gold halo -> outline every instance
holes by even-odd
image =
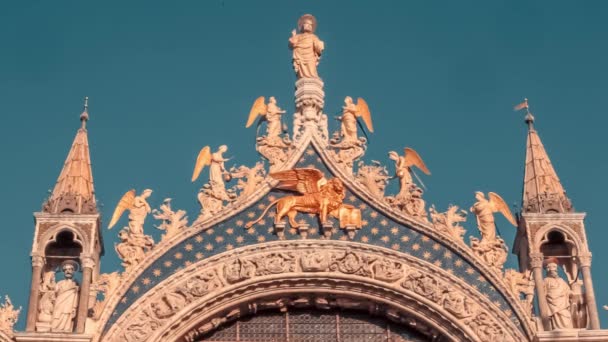
[[[317,24],[316,18],[313,15],[309,14],[305,14],[301,16],[298,21],[298,28],[302,33],[302,25],[304,20],[306,19],[310,19],[312,22],[312,32],[313,34],[316,30]]]

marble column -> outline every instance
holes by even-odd
[[[76,333],[84,333],[86,320],[88,315],[89,303],[90,287],[92,279],[92,272],[95,265],[95,261],[90,257],[86,256],[81,258],[82,272],[82,283],[80,287],[79,299],[77,312],[76,319]]]
[[[596,303],[590,268],[592,255],[588,252],[578,256],[579,266],[581,270],[583,276],[584,292],[590,323],[590,329],[595,330],[600,329],[599,316]]]
[[[26,324],[26,332],[33,332],[35,331],[37,316],[38,318],[38,303],[40,295],[40,290],[42,274],[42,270],[45,262],[43,257],[34,253],[32,256],[32,269],[31,286],[29,298],[27,319]]]
[[[549,313],[549,309],[546,300],[546,295],[544,286],[543,275],[543,263],[544,257],[542,253],[538,252],[530,253],[530,265],[532,269],[533,273],[534,280],[537,293],[537,297],[542,324],[545,331],[551,330]]]

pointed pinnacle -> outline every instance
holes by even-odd
[[[87,122],[89,118],[88,111],[88,95],[84,100],[84,107],[83,111],[80,116],[80,118],[82,125],[82,129],[86,129],[86,122]]]

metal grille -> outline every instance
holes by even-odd
[[[382,318],[372,317],[362,313],[343,311],[332,312],[309,310],[304,310],[286,313],[276,313],[264,312],[255,316],[241,319],[225,326],[221,327],[197,341],[236,342],[408,342],[427,341],[426,337],[405,327],[396,325]]]

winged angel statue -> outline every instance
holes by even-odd
[[[409,197],[409,193],[414,185],[412,175],[414,171],[412,167],[415,166],[427,175],[431,174],[425,163],[417,152],[413,148],[406,147],[404,150],[404,155],[400,156],[396,151],[389,151],[389,158],[395,162],[395,177],[399,178],[400,182],[400,190],[397,197]]]
[[[351,97],[347,96],[344,101],[343,112],[342,116],[338,119],[341,121],[341,131],[340,135],[342,139],[341,140],[343,144],[349,144],[358,143],[359,139],[357,134],[358,130],[356,126],[360,125],[357,118],[361,118],[370,132],[373,132],[373,125],[370,112],[369,107],[364,99],[360,98],[357,99],[357,103],[354,103]]]
[[[148,189],[144,190],[141,195],[137,196],[135,190],[131,189],[123,195],[115,209],[108,228],[110,229],[115,225],[126,210],[129,210],[129,220],[128,227],[123,228],[119,234],[121,242],[115,246],[116,252],[123,261],[123,265],[127,270],[131,267],[139,263],[144,257],[146,252],[154,246],[154,242],[152,237],[144,234],[144,222],[147,215],[151,212],[151,208],[146,199],[152,194],[152,190]]]
[[[481,192],[476,192],[475,195],[477,202],[471,207],[470,211],[476,215],[478,227],[482,237],[481,243],[491,242],[497,239],[496,234],[496,227],[493,213],[498,212],[502,213],[507,220],[514,226],[518,226],[505,201],[497,194],[493,192],[488,193],[489,200],[485,198],[484,194]]]
[[[279,181],[277,189],[292,191],[302,194],[282,197],[269,204],[260,217],[253,221],[248,222],[245,227],[250,228],[264,217],[272,206],[276,205],[276,214],[274,218],[275,224],[281,223],[283,218],[287,216],[291,227],[295,228],[299,226],[295,218],[298,212],[317,214],[322,225],[326,223],[329,215],[339,218],[341,226],[352,224],[359,227],[360,215],[359,209],[342,203],[345,197],[344,185],[340,179],[334,178],[327,180],[321,171],[316,169],[302,168],[270,173],[271,177]]]
[[[267,105],[265,102],[265,97],[259,96],[255,101],[251,108],[246,126],[246,128],[250,128],[259,116],[263,118],[258,122],[266,121],[267,125],[267,135],[263,138],[268,145],[280,147],[284,147],[290,143],[281,139],[281,134],[285,132],[286,128],[282,124],[281,117],[286,111],[279,108],[275,98],[271,96]]]
[[[476,215],[478,228],[481,234],[481,240],[471,237],[471,247],[476,254],[481,258],[490,266],[500,271],[506,260],[507,254],[507,249],[503,239],[496,236],[496,226],[494,216],[494,212],[501,212],[504,216],[512,225],[516,226],[517,224],[506,202],[497,194],[493,192],[488,193],[488,200],[482,192],[476,192],[475,195],[477,201],[469,210]]]
[[[256,141],[257,145],[257,149],[269,162],[272,170],[275,167],[283,164],[287,158],[287,151],[292,144],[287,133],[287,128],[282,122],[281,117],[286,111],[278,107],[275,97],[270,97],[267,105],[263,96],[257,98],[251,108],[246,126],[247,129],[253,125],[258,117],[263,117],[258,122],[258,129],[261,122],[265,121],[267,123],[266,128],[266,135],[258,137]]]
[[[230,173],[226,171],[224,163],[230,159],[224,159],[223,155],[229,148],[225,145],[221,145],[216,153],[211,153],[211,150],[209,146],[202,148],[197,158],[192,177],[192,182],[198,179],[201,172],[205,166],[209,166],[209,182],[210,190],[213,196],[220,200],[230,200],[236,197],[228,193],[225,186],[225,181],[230,181],[231,177]]]

